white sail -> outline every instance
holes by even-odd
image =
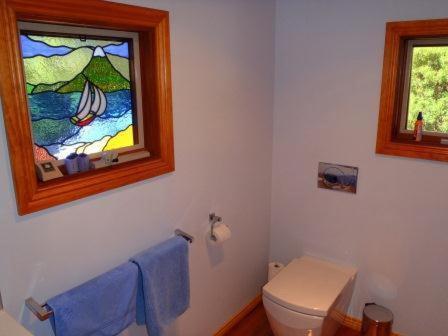
[[[89,82],[86,82],[80,102],[78,108],[78,112],[76,116],[77,118],[81,120],[87,116],[90,112],[92,103],[92,99],[91,95]]]
[[[99,105],[98,109],[94,110],[92,107],[92,112],[93,112],[98,116],[104,113],[106,109],[107,104],[107,100],[105,95],[102,90],[95,87],[96,91],[95,94],[96,92],[95,100],[98,95],[99,99]]]
[[[90,82],[86,81],[81,98],[80,102],[79,103],[77,112],[80,112],[84,107],[87,101],[87,97],[88,97],[87,93],[89,92],[89,83]]]
[[[94,99],[91,108],[91,110],[94,114],[99,109],[100,103],[99,89],[95,86],[93,86],[93,91]]]
[[[79,104],[77,114],[70,119],[73,124],[83,126],[87,125],[94,120],[95,117],[100,115],[104,113],[106,109],[107,105],[107,100],[105,95],[103,91],[94,85],[87,81],[84,88]]]

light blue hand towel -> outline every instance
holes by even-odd
[[[138,286],[138,268],[135,264],[127,262],[81,285],[55,297],[47,301],[54,313],[52,320],[52,325],[56,336],[110,336],[117,335],[135,321],[136,317],[136,298]]]
[[[139,266],[141,276],[140,281],[139,293],[137,299],[137,324],[141,325],[146,324],[147,330],[150,336],[163,336],[165,327],[189,308],[190,293],[189,276],[188,253],[188,244],[186,240],[180,237],[174,237],[135,256],[131,260]]]

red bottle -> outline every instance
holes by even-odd
[[[423,129],[423,119],[422,112],[419,112],[416,120],[414,126],[414,137],[415,141],[419,142],[422,141]]]

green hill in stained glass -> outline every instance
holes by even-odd
[[[99,88],[104,92],[112,92],[120,90],[130,89],[130,82],[125,78],[116,70],[106,56],[103,57],[99,56],[94,56],[90,62],[82,72],[73,79],[60,88],[56,91],[60,93],[77,92],[82,92],[86,81],[87,80]]]
[[[62,86],[66,83],[64,82],[57,82],[59,83],[51,84],[40,84],[35,86],[34,89],[30,92],[33,94],[50,91],[56,91]]]
[[[55,56],[49,57],[37,56],[24,59],[26,72],[27,84],[27,92],[34,94],[43,92],[52,91],[63,93],[82,91],[86,80],[88,80],[100,88],[105,92],[111,92],[124,89],[130,89],[129,74],[129,61],[125,58],[113,55],[95,56],[92,57],[93,51],[85,47],[76,50],[64,56]]]
[[[82,71],[89,63],[93,54],[93,50],[89,48],[86,47],[77,49],[64,56],[57,55],[49,57],[41,56],[37,56],[23,59],[26,79],[27,83],[32,85],[47,84],[52,84],[65,81],[69,81]]]
[[[127,58],[114,55],[110,54],[107,54],[107,57],[112,64],[114,68],[128,80],[130,80],[130,74],[129,61]]]
[[[36,86],[27,83],[26,85],[26,89],[27,93],[28,94],[32,93],[35,87]]]
[[[50,46],[54,46],[56,47],[61,46],[65,46],[70,48],[91,47],[101,46],[103,47],[108,45],[119,44],[123,43],[119,41],[101,40],[92,39],[88,38],[84,40],[74,38],[70,37],[52,36],[28,35],[29,38],[34,41],[41,41]]]
[[[77,35],[70,36],[40,35],[29,35],[21,34],[20,41],[27,85],[28,103],[31,120],[36,161],[65,158],[73,152],[79,153],[94,154],[107,150],[133,146],[136,138],[134,133],[135,113],[130,79],[136,76],[129,73],[133,70],[132,63],[131,40],[114,38],[101,40]]]

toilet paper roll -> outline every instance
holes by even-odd
[[[268,273],[268,281],[272,280],[284,267],[284,264],[277,262],[271,262],[270,264],[269,262]]]
[[[221,244],[227,240],[231,238],[231,233],[230,228],[225,224],[221,223],[217,225],[216,224],[213,231],[215,239],[214,240],[215,243],[217,244]]]

